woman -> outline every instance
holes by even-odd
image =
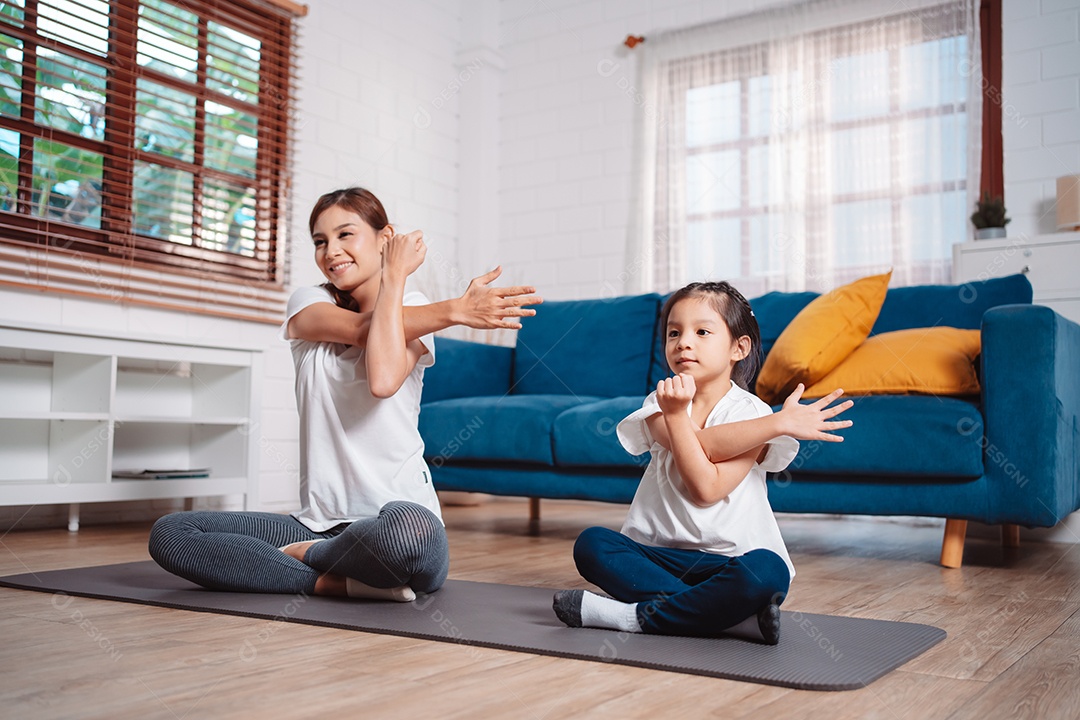
[[[472,281],[461,299],[430,304],[421,293],[404,293],[405,279],[422,264],[426,251],[420,231],[398,236],[389,222],[381,202],[366,189],[352,188],[330,192],[318,200],[308,220],[317,264],[329,283],[297,289],[290,299],[281,337],[291,343],[296,373],[296,392],[301,424],[301,509],[290,516],[255,512],[183,512],[160,518],[150,534],[150,554],[164,569],[213,590],[330,595],[411,601],[416,591],[430,593],[441,587],[448,571],[448,544],[417,425],[424,370],[435,362],[433,332],[457,324],[486,329],[521,327],[516,318],[536,314],[526,306],[541,302],[531,287],[489,288],[502,271],[498,268]]]

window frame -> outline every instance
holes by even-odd
[[[980,0],[980,33],[983,81],[982,155],[980,193],[989,192],[992,197],[1004,197],[1005,191],[1003,165],[1002,103],[1001,99],[1003,55],[1002,34],[1002,0]]]
[[[108,50],[104,56],[39,33],[38,0],[26,0],[21,27],[0,17],[0,32],[23,42],[21,69],[22,105],[20,118],[0,114],[0,128],[20,133],[16,211],[0,210],[0,224],[5,225],[6,237],[24,244],[61,249],[108,261],[137,262],[159,269],[224,281],[240,280],[267,288],[283,289],[285,281],[284,253],[290,103],[292,28],[290,18],[270,12],[254,3],[238,0],[225,4],[201,0],[184,0],[183,9],[198,15],[197,79],[191,84],[138,64],[139,1],[109,0]],[[101,222],[100,229],[34,216],[34,140],[56,141],[102,155]],[[35,122],[39,46],[106,68],[105,134],[101,141]],[[192,245],[137,233],[134,215],[134,169],[140,160],[193,173]],[[193,163],[136,148],[136,109],[139,78],[195,95],[196,118]],[[256,211],[254,256],[201,246],[205,183],[207,177],[253,188]],[[257,105],[252,105],[206,86],[208,25],[213,21],[257,38],[261,43]],[[255,176],[250,178],[204,166],[206,102],[217,102],[258,117]]]

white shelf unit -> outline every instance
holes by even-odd
[[[245,509],[257,503],[258,449],[255,434],[261,400],[262,357],[260,348],[187,343],[169,339],[103,333],[3,321],[0,325],[0,505],[69,504],[69,529],[77,530],[79,503],[242,494]],[[180,469],[209,468],[209,478],[127,479],[112,476],[114,471]]]
[[[1050,307],[1068,319],[1080,323],[1080,277],[1076,272],[1080,265],[1080,232],[1064,232],[1053,234],[976,241],[953,245],[953,278],[956,284],[1019,273],[1026,274],[1033,287],[1033,303]]]

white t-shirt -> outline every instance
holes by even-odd
[[[335,303],[331,294],[321,286],[300,287],[291,295],[279,337],[290,342],[296,373],[296,395],[300,421],[300,511],[292,514],[312,531],[321,532],[347,521],[376,516],[383,505],[392,500],[407,500],[425,506],[441,519],[440,507],[423,454],[425,446],[417,429],[424,369],[435,363],[433,334],[419,338],[429,352],[423,355],[394,396],[379,400],[369,392],[363,348],[338,343],[306,341],[288,337],[288,321],[306,307],[319,302]],[[404,295],[403,305],[423,305],[429,302],[422,293],[410,292]]]
[[[764,461],[754,465],[745,479],[724,499],[710,507],[699,507],[690,502],[683,493],[683,483],[672,452],[655,442],[645,420],[661,412],[654,392],[645,398],[642,407],[621,421],[617,427],[617,434],[624,448],[634,455],[650,450],[651,459],[637,490],[622,529],[622,533],[644,545],[698,550],[730,556],[738,556],[759,548],[772,550],[784,560],[793,579],[795,572],[767,498],[766,472],[778,472],[786,468],[798,453],[798,441],[784,435],[771,441]],[[732,383],[731,388],[710,412],[704,427],[765,416],[772,413],[771,408],[757,397]]]

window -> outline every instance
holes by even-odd
[[[968,209],[977,187],[981,101],[973,71],[971,7],[957,2],[844,23],[838,17],[805,19],[793,24],[823,28],[744,45],[737,41],[753,34],[732,31],[735,47],[654,62],[661,120],[655,124],[657,158],[645,171],[653,174],[651,228],[657,260],[651,289],[666,291],[694,279],[730,279],[749,295],[775,290],[823,290],[864,275],[893,268],[897,284],[949,280],[952,244],[968,239]]]
[[[818,62],[785,75],[764,74],[690,89],[687,94],[687,249],[688,275],[705,269],[726,278],[760,278],[777,270],[771,260],[772,236],[782,222],[770,214],[770,154],[780,153],[792,171],[799,196],[811,191],[828,210],[820,216],[807,215],[796,230],[809,236],[829,235],[828,262],[842,276],[859,276],[881,267],[906,262],[915,274],[930,270],[920,266],[943,259],[964,220],[966,206],[966,79],[950,70],[967,54],[965,36],[951,36],[867,52],[814,58]],[[808,135],[819,137],[829,182],[808,189],[805,184],[811,144],[798,141]],[[818,108],[792,101],[782,114],[774,114],[779,97],[792,98],[808,77],[825,77]],[[955,58],[951,68],[938,59]]]
[[[64,291],[263,320],[266,301],[279,304],[284,285],[283,242],[293,33],[290,14],[247,2],[191,1],[24,0],[0,6],[0,250],[0,281],[10,285],[45,284]],[[44,279],[34,270],[43,262],[50,265]],[[13,252],[22,250],[22,267]]]

